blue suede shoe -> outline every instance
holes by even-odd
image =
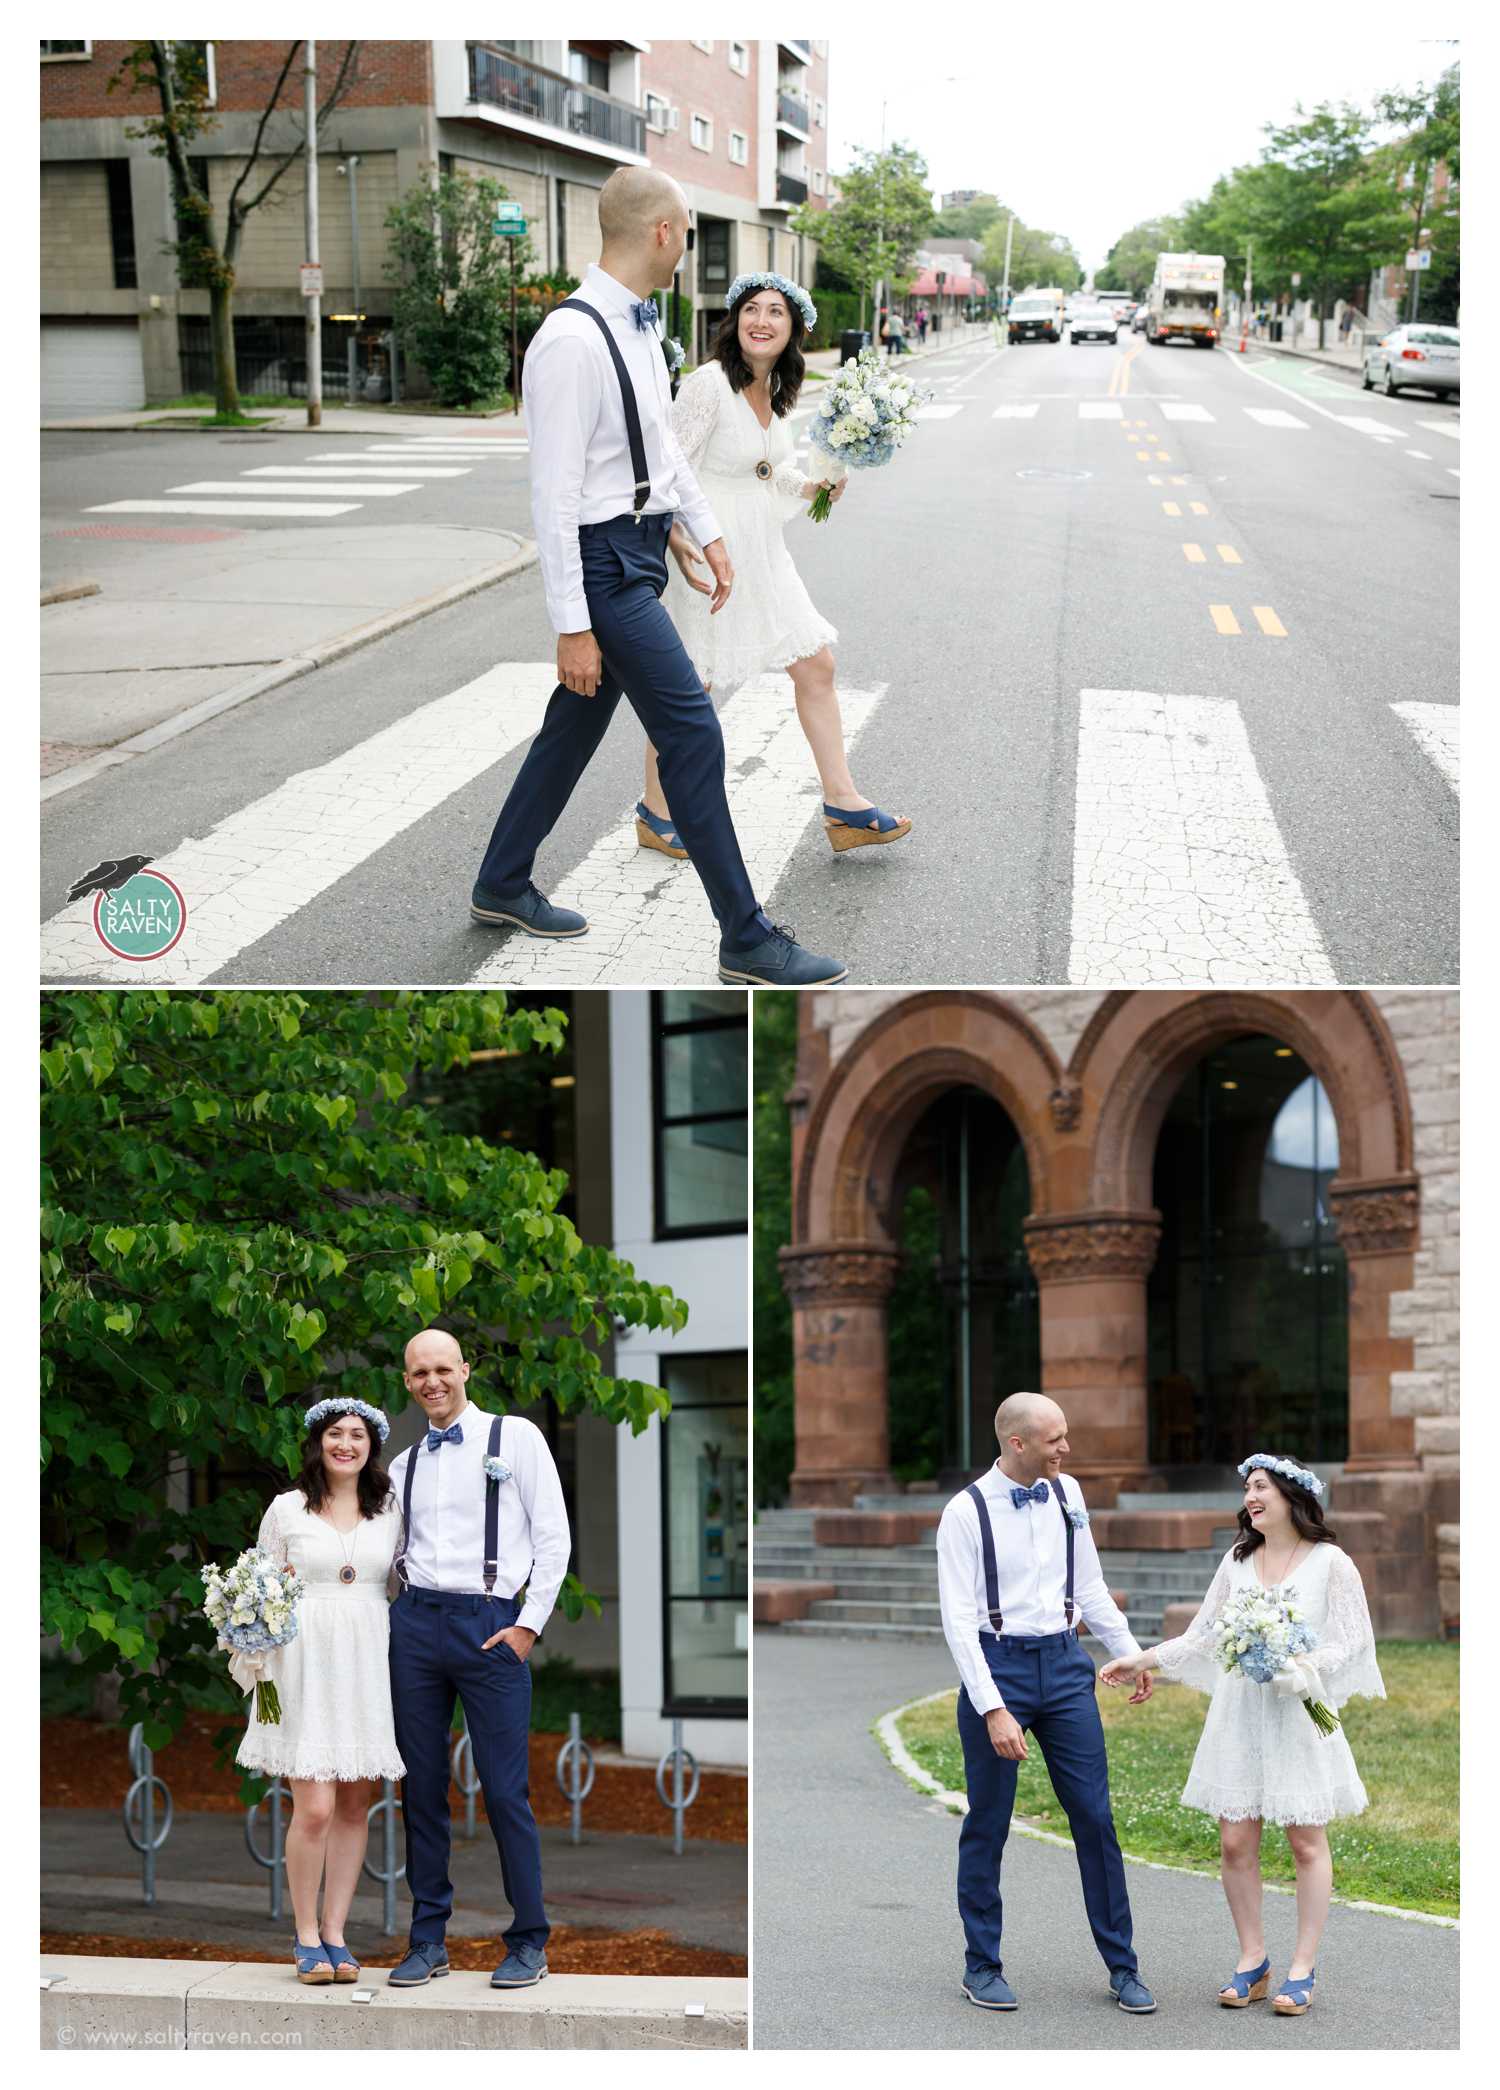
[[[635,806],[635,821],[638,846],[659,851],[674,859],[686,859],[689,853],[682,845],[680,836],[670,819],[653,814],[643,800]]]
[[[763,940],[745,949],[735,950],[721,943],[718,974],[722,982],[732,985],[760,985],[785,988],[830,985],[846,979],[847,969],[835,958],[816,956],[798,945],[791,929],[774,926]]]
[[[534,1946],[519,1945],[508,1950],[507,1957],[492,1973],[490,1987],[501,1989],[518,1989],[538,1983],[547,1976],[548,1971],[543,1950]]]
[[[298,1941],[294,1934],[292,1945],[297,1981],[310,1985],[327,1985],[335,1979],[333,1967],[322,1944],[315,1946],[307,1946]]]
[[[842,809],[823,802],[825,827],[832,849],[840,853],[860,846],[896,842],[910,832],[911,820],[893,815],[878,806],[864,809]]]
[[[1302,1977],[1288,1976],[1277,1993],[1271,2000],[1274,2014],[1289,2015],[1305,2014],[1312,2004],[1315,1969]]]
[[[440,1941],[411,1943],[406,1958],[388,1975],[388,1986],[399,1987],[423,1985],[431,1979],[447,1975],[451,1971],[444,1943]]]
[[[1012,2010],[1018,2008],[1018,2001],[999,1968],[991,1968],[977,1974],[966,1973],[963,1984],[963,1992],[970,2002],[982,2008],[997,2010]]]
[[[361,1967],[354,1955],[344,1945],[334,1945],[323,1939],[323,1950],[333,1968],[336,1982],[351,1983],[359,1979]]]
[[[1271,1963],[1267,1955],[1257,1968],[1235,1972],[1228,1983],[1220,1990],[1218,1999],[1223,2007],[1240,2008],[1247,2007],[1250,2002],[1264,1999],[1268,1993]]]
[[[533,936],[556,939],[580,936],[588,929],[587,918],[575,911],[554,906],[534,885],[529,884],[520,894],[503,897],[491,894],[476,885],[471,896],[471,917],[482,922],[515,926]]]
[[[1157,2010],[1156,1998],[1133,1970],[1117,1969],[1110,1976],[1110,1986],[1120,2009],[1133,2014],[1148,2014]]]

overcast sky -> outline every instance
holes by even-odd
[[[1232,42],[1222,27],[1194,32],[1178,9],[1169,22],[1113,39],[1093,33],[1098,16],[1062,17],[1051,31],[1025,25],[933,36],[832,36],[829,49],[830,167],[845,167],[854,148],[879,144],[884,100],[887,141],[913,144],[925,157],[934,195],[962,187],[992,191],[1029,224],[1068,235],[1086,268],[1097,267],[1122,230],[1206,192],[1218,174],[1259,157],[1263,122],[1289,120],[1299,99],[1308,110],[1325,100],[1368,106],[1379,91],[1431,82],[1459,55],[1459,45],[1367,27],[1368,11],[1344,17],[1336,29],[1291,28],[1281,15],[1235,16]]]

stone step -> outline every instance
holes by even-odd
[[[920,1641],[929,1644],[943,1642],[941,1625],[902,1625],[886,1623],[861,1624],[810,1617],[799,1621],[790,1621],[776,1629],[780,1633],[819,1634],[829,1637]]]
[[[852,1600],[841,1597],[834,1599],[818,1599],[806,1614],[809,1618],[850,1623],[881,1624],[914,1624],[942,1628],[938,1605],[896,1601]]]

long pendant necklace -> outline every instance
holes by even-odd
[[[773,476],[773,467],[769,458],[770,436],[772,424],[761,425],[758,412],[752,403],[751,409],[761,433],[763,446],[763,457],[754,466],[755,477],[763,483],[769,481]]]
[[[1294,1544],[1281,1576],[1266,1586],[1273,1589],[1281,1587],[1284,1583],[1287,1574],[1301,1547],[1302,1542],[1300,1537]],[[1269,1554],[1267,1563],[1269,1566]]]
[[[341,1549],[344,1553],[344,1563],[339,1570],[338,1578],[342,1585],[352,1585],[357,1579],[357,1573],[353,1563],[353,1555],[356,1550],[361,1523],[357,1521],[350,1535],[351,1545],[345,1546],[343,1533],[339,1532],[337,1526],[331,1526],[339,1540]]]

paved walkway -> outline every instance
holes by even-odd
[[[755,1637],[755,1856],[754,2037],[757,2048],[1050,2049],[1456,2049],[1458,2044],[1458,1932],[1335,1906],[1323,1941],[1318,2002],[1302,2019],[1279,2019],[1263,2008],[1231,2013],[1213,1999],[1235,1956],[1233,1933],[1217,1879],[1129,1864],[1137,1952],[1160,2007],[1152,2017],[1128,2018],[1114,2006],[1088,1930],[1072,1851],[1013,1833],[1005,1856],[1006,1971],[1022,2003],[1013,2015],[979,2011],[960,1994],[964,1949],[954,1902],[958,1818],[914,1790],[891,1766],[870,1728],[882,1712],[954,1682],[947,1651],[782,1635],[769,1628]],[[1290,1896],[1267,1895],[1268,1938],[1277,1975],[1284,1972],[1295,1919]]]

